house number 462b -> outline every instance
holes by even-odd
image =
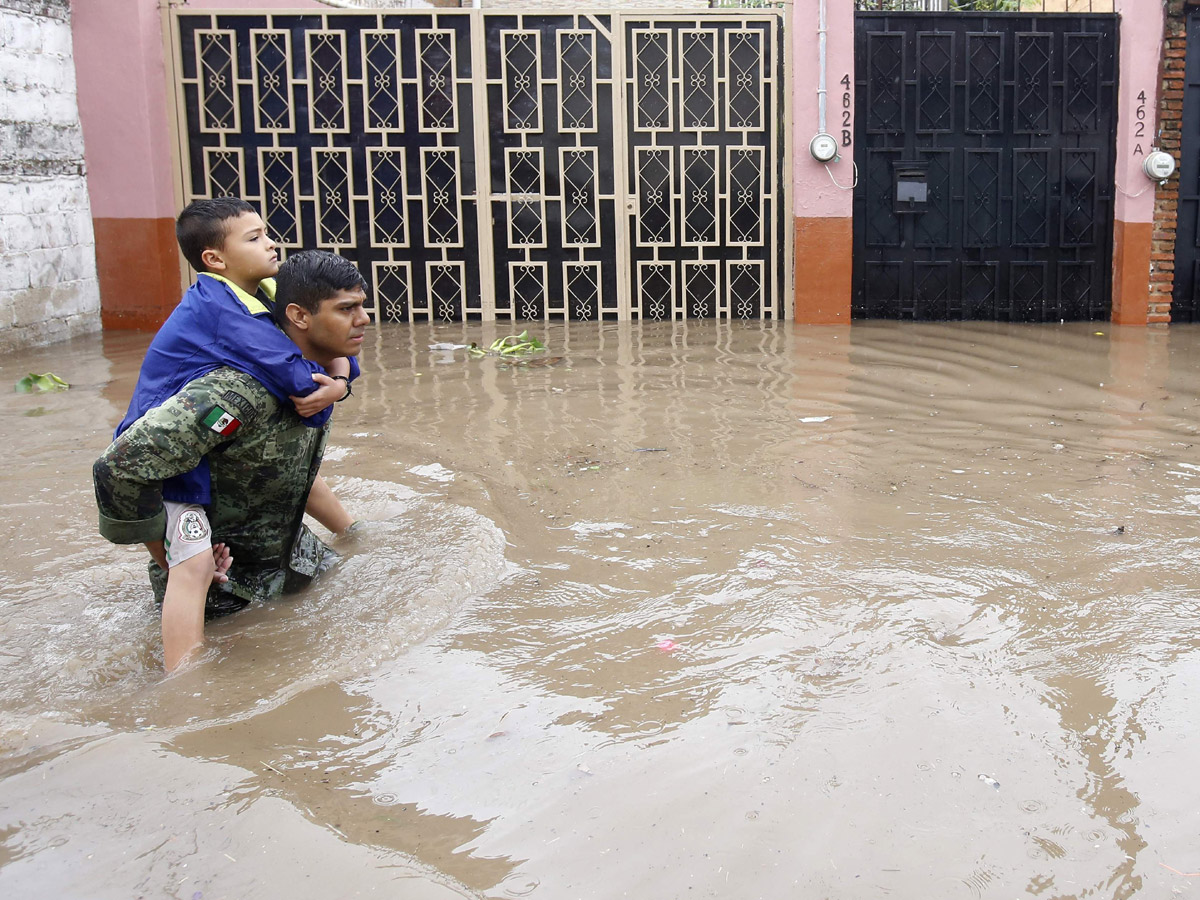
[[[845,90],[842,96],[842,147],[849,147],[852,143],[852,127],[851,94],[850,92],[851,84],[850,76],[846,73],[840,81]]]

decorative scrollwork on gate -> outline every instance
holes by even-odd
[[[367,153],[370,193],[372,246],[404,248],[409,246],[407,206],[408,194],[406,178],[407,156],[404,148],[372,148]]]
[[[542,131],[541,96],[541,81],[538,70],[538,65],[541,58],[539,32],[526,30],[503,30],[501,34],[504,84],[505,128],[511,131]]]
[[[259,148],[260,192],[264,222],[276,243],[287,248],[299,248],[303,246],[298,182],[298,153],[296,148]]]
[[[564,149],[560,149],[560,171],[562,175],[564,213],[562,217],[562,243],[564,247],[575,247],[579,248],[599,246],[599,194],[597,168],[597,150],[593,148]]]
[[[690,246],[711,246],[719,243],[718,216],[718,203],[720,191],[718,180],[718,152],[716,148],[706,147],[683,148],[683,221],[684,225],[683,244]]]
[[[396,31],[365,29],[362,34],[362,53],[365,72],[364,91],[365,130],[369,132],[398,132],[404,129],[404,108],[401,98],[401,52]]]
[[[1013,243],[1018,246],[1043,247],[1048,244],[1050,155],[1049,149],[1016,149],[1013,154],[1014,179],[1013,202]]]
[[[235,33],[229,30],[206,29],[197,31],[195,35],[196,45],[195,57],[199,63],[200,104],[202,112],[200,127],[202,132],[236,132],[240,130],[240,114],[237,87],[237,72],[235,46]]]
[[[244,195],[244,168],[243,151],[239,148],[205,148],[204,154],[207,186],[210,197],[240,197]]]
[[[461,221],[462,217],[461,202],[459,190],[459,148],[422,148],[423,198],[425,205],[425,241],[427,245],[437,247],[462,247]]]
[[[429,132],[452,132],[457,130],[456,75],[456,34],[449,30],[421,30],[417,32],[420,75],[418,83],[421,114],[421,130]]]
[[[1099,128],[1100,64],[1100,37],[1094,34],[1065,34],[1064,39],[1065,74],[1064,78],[1065,101],[1063,105],[1063,130],[1068,133],[1095,133]]]
[[[867,107],[868,111],[867,130],[871,133],[898,133],[902,131],[905,106],[903,69],[905,61],[904,38],[903,34],[871,33],[868,37],[868,63],[869,69],[867,77],[868,99]]]
[[[510,149],[506,153],[506,160],[509,200],[509,227],[508,242],[511,247],[542,248],[546,247],[543,159],[542,148]]]
[[[1097,219],[1096,200],[1097,153],[1093,150],[1063,150],[1062,155],[1063,186],[1062,191],[1063,212],[1061,219],[1062,227],[1060,240],[1063,247],[1083,247],[1095,244]]]
[[[670,100],[672,79],[671,75],[672,63],[670,31],[643,29],[634,31],[635,72],[635,99],[634,128],[641,131],[663,129],[670,130],[673,126],[672,105]]]
[[[594,132],[597,126],[596,71],[596,37],[595,32],[565,29],[558,32],[558,76],[562,97],[559,107],[559,132]]]
[[[675,318],[689,316],[779,315],[785,295],[788,212],[785,200],[783,16],[776,10],[707,15],[443,10],[195,11],[180,5],[169,13],[177,39],[184,197],[239,195],[256,205],[281,248],[323,247],[351,258],[366,276],[375,316],[398,320]]]
[[[1019,134],[1042,134],[1050,132],[1052,34],[1023,33],[1016,35],[1015,113],[1016,119],[1014,131]]]
[[[967,133],[982,134],[1000,133],[1003,126],[1003,71],[1004,35],[969,33],[967,37],[966,128]]]
[[[763,34],[760,30],[732,29],[726,32],[728,76],[729,85],[727,111],[727,120],[732,130],[758,131],[764,128],[763,64]]]
[[[918,76],[917,85],[917,123],[916,130],[920,133],[950,133],[954,126],[952,97],[954,85],[954,76],[952,68],[954,57],[954,35],[921,33],[917,37]]]
[[[681,87],[682,95],[682,108],[681,125],[686,130],[708,131],[718,129],[716,97],[717,87],[716,33],[711,30],[692,29],[680,31],[681,50],[680,55],[683,72]]]
[[[674,217],[672,213],[673,198],[672,191],[674,166],[671,150],[662,148],[638,148],[638,244],[649,245],[674,243]]]
[[[344,149],[313,149],[313,167],[316,177],[316,201],[319,225],[318,246],[331,249],[356,246],[356,241],[351,152]]]
[[[294,128],[292,113],[290,68],[291,64],[291,36],[289,31],[257,29],[251,32],[252,48],[254,98],[257,130],[261,132],[291,132]]]
[[[601,263],[589,262],[587,263],[568,263],[563,266],[564,280],[564,288],[569,314],[572,318],[582,321],[593,321],[599,319],[602,307],[601,286]]]
[[[348,117],[348,99],[346,95],[346,44],[344,32],[309,32],[307,36],[308,42],[308,87],[311,99],[309,104],[310,130],[314,132],[345,132],[349,130]]]

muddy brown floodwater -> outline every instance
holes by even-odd
[[[694,323],[536,326],[560,364],[512,368],[428,345],[495,338],[492,326],[382,326],[370,334],[354,399],[338,407],[324,473],[367,528],[341,545],[343,563],[306,593],[213,624],[202,664],[166,681],[141,549],[112,547],[97,537],[89,468],[124,409],[147,337],[116,333],[8,357],[0,370],[6,385],[28,372],[55,371],[74,385],[66,394],[7,396],[0,409],[0,534],[0,896],[74,898],[738,898],[1166,897],[1199,890],[1196,694],[1200,691],[1200,330],[1064,326],[861,324],[850,328]]]

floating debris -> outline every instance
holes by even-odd
[[[472,357],[497,356],[504,358],[524,356],[546,350],[545,345],[526,330],[518,335],[511,335],[495,340],[486,351],[472,342],[467,348]]]
[[[40,374],[30,373],[17,381],[14,388],[17,393],[46,392],[66,391],[71,385],[53,373]]]

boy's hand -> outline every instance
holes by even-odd
[[[229,581],[227,573],[230,568],[233,559],[229,549],[226,544],[221,543],[213,545],[214,571],[212,582],[215,584],[220,584]]]
[[[312,416],[328,407],[345,396],[346,392],[346,383],[342,381],[333,379],[323,373],[313,373],[312,378],[320,387],[305,397],[290,396],[299,415],[304,418]]]

